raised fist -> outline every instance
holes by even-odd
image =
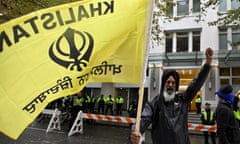
[[[206,58],[206,62],[207,64],[211,64],[212,61],[213,51],[211,48],[207,48],[205,52]]]

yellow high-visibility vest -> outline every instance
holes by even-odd
[[[118,104],[124,104],[124,98],[122,97],[118,98],[117,97],[115,102]]]
[[[204,116],[204,120],[207,120],[207,113],[208,112],[204,111],[203,116]],[[213,112],[211,110],[210,115],[210,121],[213,121]]]
[[[233,111],[234,114],[237,120],[240,120],[240,109],[237,109],[237,111]]]
[[[83,98],[76,98],[74,101],[74,106],[82,106],[83,104]]]
[[[201,97],[197,98],[195,100],[196,103],[201,103]]]

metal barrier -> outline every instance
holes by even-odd
[[[81,111],[80,110],[68,134],[68,136],[71,136],[77,133],[83,134],[83,119],[88,119],[100,121],[114,122],[118,123],[122,123],[131,124],[136,122],[135,118],[124,117],[116,116],[104,115],[96,114],[84,113]],[[61,130],[61,124],[60,119],[61,111],[60,111],[57,109],[53,110],[49,109],[44,109],[46,110],[43,110],[42,114],[45,114],[52,115],[51,119],[48,125],[46,132],[48,132],[56,130]],[[217,128],[217,126],[216,125],[210,126],[211,125],[206,125],[198,124],[188,123],[188,130],[199,131],[199,132],[204,131],[212,132],[216,132]]]
[[[83,133],[83,119],[88,119],[100,121],[114,122],[119,123],[126,123],[128,124],[135,123],[135,118],[124,117],[116,116],[105,115],[95,114],[83,113],[81,110],[78,114],[77,118],[76,118],[72,127],[68,134],[68,136],[71,136],[75,134],[76,133]],[[217,129],[216,125],[211,126],[207,125],[197,124],[188,123],[188,128],[189,130],[200,131],[216,132]]]
[[[84,113],[81,111],[79,111],[79,112],[70,131],[69,130],[68,136],[71,136],[77,133],[78,133],[82,134],[83,132],[83,119],[88,119],[100,121],[104,121],[120,123],[126,123],[128,124],[135,123],[135,118],[124,117],[116,116],[104,115],[96,114]]]
[[[217,126],[215,125],[211,125],[213,126],[209,125],[197,124],[188,123],[188,130],[201,131],[216,132],[217,128]]]
[[[60,119],[61,111],[60,111],[57,109],[54,110],[50,109],[44,109],[42,113],[43,114],[52,115],[51,119],[48,125],[46,132],[49,132],[55,130],[61,130]]]
[[[117,116],[105,115],[95,114],[83,113],[82,116],[83,118],[88,119],[96,120],[101,121],[115,122],[120,123],[126,123],[130,124],[135,123],[135,118],[123,117]]]

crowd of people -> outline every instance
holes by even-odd
[[[70,129],[79,111],[83,111],[85,113],[89,113],[107,115],[117,115],[119,116],[123,115],[123,106],[125,102],[125,98],[120,95],[119,95],[115,98],[111,96],[113,95],[104,96],[102,93],[99,97],[89,96],[87,92],[81,91],[79,93],[69,96],[64,97],[53,102],[48,105],[47,108],[52,109],[59,108],[57,109],[61,110],[62,114],[69,123],[69,129]],[[137,109],[137,102],[138,101],[134,100],[130,102],[129,107],[127,110],[129,118],[130,117],[136,117]]]
[[[106,97],[103,94],[97,97],[91,96],[90,96],[86,93],[81,91],[81,92],[78,93],[73,95],[64,97],[53,102],[46,107],[52,109],[57,108],[64,112],[74,111],[76,110],[77,111],[81,110],[85,113],[91,113],[109,115],[107,114],[114,115],[122,115],[123,104],[125,103],[125,99],[121,96],[120,95],[115,98],[110,95]]]

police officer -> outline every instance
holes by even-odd
[[[117,115],[122,115],[122,106],[124,103],[124,98],[122,96],[118,96],[116,99],[116,109],[117,113],[116,111]]]
[[[238,105],[240,95],[240,91],[239,91],[234,98],[233,105],[233,112],[235,116],[235,117],[239,124],[239,129],[240,127],[240,109]]]
[[[238,121],[239,125],[239,129],[240,127],[240,108],[238,106],[237,108],[233,110],[235,116],[237,121]]]
[[[138,108],[137,100],[133,100],[128,109],[129,117],[135,118],[137,115],[137,106]]]
[[[110,110],[112,116],[113,114],[113,105],[115,101],[113,97],[112,99],[112,95],[108,95],[110,96],[106,98],[106,105],[107,105],[105,113],[107,115],[108,114],[108,110]]]
[[[74,96],[73,105],[73,107],[71,113],[71,117],[69,121],[69,129],[67,130],[70,130],[73,124],[75,119],[77,116],[77,115],[80,110],[83,110],[83,99],[82,92],[80,92],[76,95],[72,95]]]
[[[200,114],[201,112],[201,105],[202,101],[200,96],[199,94],[195,100],[195,102],[197,110],[197,114]]]
[[[215,123],[215,117],[213,111],[211,109],[210,103],[206,103],[205,105],[205,109],[201,116],[201,118],[202,124],[207,125],[214,125]],[[215,132],[211,132],[210,134],[211,136],[212,144],[216,144],[216,134]],[[206,131],[204,131],[205,144],[209,144],[208,139],[208,132]]]
[[[90,106],[89,104],[90,109],[90,113],[94,113],[95,103],[96,101],[93,95],[90,97]]]
[[[90,111],[90,108],[89,108],[91,100],[89,95],[86,93],[84,96],[83,101],[84,99],[83,106],[83,111],[87,113]]]
[[[97,101],[98,105],[98,114],[104,114],[105,102],[104,95],[103,94],[99,97],[98,97]],[[101,112],[100,113],[100,111],[101,111]]]

